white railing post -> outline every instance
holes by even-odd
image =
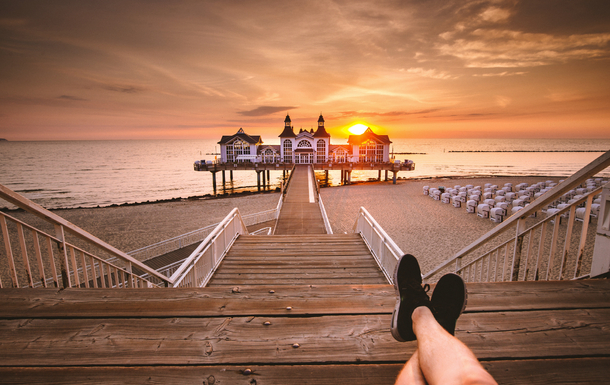
[[[606,185],[602,190],[601,201],[595,240],[590,276],[593,277],[610,272],[610,186]]]

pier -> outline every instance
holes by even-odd
[[[220,172],[223,187],[227,179],[227,174],[232,182],[234,171],[253,171],[257,173],[257,187],[259,192],[270,183],[270,171],[282,171],[284,175],[292,169],[295,164],[289,163],[267,163],[245,162],[238,162],[234,163],[195,163],[194,167],[195,171],[206,171],[212,173],[212,187],[215,195],[217,192],[217,178],[216,174]],[[346,185],[351,183],[351,174],[353,170],[372,171],[378,171],[378,180],[382,180],[382,172],[384,173],[385,181],[389,180],[389,174],[391,171],[393,184],[397,184],[398,173],[401,171],[413,171],[415,168],[415,164],[411,162],[382,163],[376,162],[362,162],[340,163],[327,162],[329,163],[312,163],[308,165],[315,171],[325,171],[327,180],[329,170],[341,171],[341,184]]]

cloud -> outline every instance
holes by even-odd
[[[102,87],[105,89],[111,91],[125,93],[133,94],[134,93],[138,93],[144,91],[144,89],[140,87],[134,86],[116,86],[109,85]]]
[[[486,29],[477,29],[464,38],[457,39],[451,43],[436,45],[441,54],[457,57],[465,62],[466,67],[481,68],[494,68],[505,67],[509,68],[539,66],[565,62],[572,60],[584,60],[610,56],[610,33],[588,34],[564,36],[556,36],[539,33],[527,33],[510,30]]]
[[[500,77],[513,76],[517,76],[524,75],[528,73],[527,71],[520,71],[516,72],[502,71],[504,72],[496,73],[495,73],[473,74],[474,77]]]
[[[418,115],[436,112],[442,110],[439,108],[435,108],[433,109],[420,110],[408,111],[395,111],[383,112],[361,111],[344,111],[340,112],[340,118],[353,117],[394,117],[405,116]]]
[[[495,97],[497,105],[503,108],[507,107],[512,101],[512,99],[508,97],[504,96],[499,96],[499,95]]]
[[[61,99],[75,101],[87,101],[87,99],[82,98],[74,96],[68,95],[61,95],[56,98]]]
[[[454,76],[444,71],[440,71],[435,69],[428,69],[426,70],[422,68],[409,68],[406,72],[413,74],[423,77],[446,80],[447,79],[455,79],[459,76]]]
[[[286,111],[298,108],[299,107],[282,107],[264,106],[260,106],[255,109],[247,111],[239,111],[238,113],[243,116],[262,116],[271,115],[281,111]]]

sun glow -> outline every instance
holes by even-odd
[[[354,125],[349,128],[349,132],[354,135],[359,135],[365,132],[368,127],[366,125],[358,123]]]

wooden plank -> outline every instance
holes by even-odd
[[[258,279],[242,278],[244,279],[225,279],[213,277],[209,282],[209,286],[225,286],[248,285],[322,285],[335,285],[358,284],[380,284],[386,280],[383,278],[349,277],[335,278],[295,277],[288,279],[275,279],[271,277],[267,279],[262,278]]]
[[[393,286],[384,285],[319,285],[254,287],[246,285],[239,285],[239,293],[233,293],[231,288],[174,288],[170,290],[148,289],[81,289],[77,288],[58,290],[53,288],[25,290],[21,289],[0,289],[0,318],[95,317],[102,313],[106,317],[155,317],[170,314],[175,317],[190,316],[216,316],[265,315],[283,314],[287,306],[293,306],[293,314],[391,313],[395,304],[395,295]],[[610,308],[610,280],[582,280],[577,281],[520,282],[500,283],[479,283],[467,285],[469,293],[466,313],[511,310],[572,309],[583,308]]]
[[[154,366],[48,367],[0,367],[0,376],[3,382],[15,384],[75,384],[90,383],[94,378],[96,383],[132,383],[165,384],[175,382],[178,378],[183,385],[246,384],[285,385],[293,382],[297,378],[299,384],[310,385],[351,385],[357,383],[365,383],[371,385],[393,385],[403,363],[385,363],[385,364],[337,365],[239,365],[225,366]],[[597,357],[595,358],[581,358],[482,362],[482,364],[499,383],[507,385],[568,384],[597,384],[606,382],[610,376],[610,357]]]
[[[475,283],[467,284],[468,292],[468,303],[466,311],[471,312],[490,311],[513,310],[567,309],[582,308],[610,308],[610,280],[581,280],[577,281],[550,281],[528,282],[486,283]]]
[[[399,343],[392,338],[389,330],[391,314],[354,316],[284,317],[168,318],[151,318],[143,322],[139,319],[58,319],[0,320],[0,362],[6,366],[31,365],[65,365],[67,361],[72,365],[178,365],[185,362],[193,364],[263,364],[270,362],[280,364],[337,362],[358,363],[404,362],[415,350],[417,342]],[[610,309],[576,310],[513,312],[465,314],[458,320],[456,336],[472,349],[476,356],[483,360],[545,357],[550,358],[567,358],[610,355],[610,349],[605,338],[599,338],[610,326]]]
[[[385,285],[319,285],[289,286],[271,285],[267,287],[247,286],[239,286],[239,292],[233,292],[233,287],[225,288],[210,287],[201,289],[185,288],[174,288],[165,290],[153,289],[83,289],[75,288],[63,290],[51,289],[6,289],[0,290],[0,318],[58,318],[105,317],[163,317],[169,314],[174,317],[192,316],[197,317],[265,315],[287,315],[286,308],[291,306],[290,314],[359,314],[392,313],[395,303],[393,286]]]

